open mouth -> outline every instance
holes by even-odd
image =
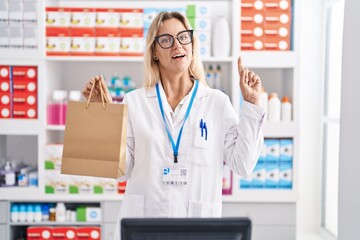
[[[185,57],[185,54],[177,54],[171,57],[174,59],[176,59]]]

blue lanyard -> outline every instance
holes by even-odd
[[[198,85],[198,80],[196,80],[195,83],[195,87],[190,100],[186,113],[184,121],[179,132],[177,140],[176,145],[171,135],[167,124],[165,118],[164,111],[160,94],[159,88],[159,84],[157,82],[156,87],[156,89],[158,101],[160,109],[165,126],[167,133],[172,145],[174,157],[174,163],[177,163],[178,149],[179,149],[180,141],[182,135],[183,127],[188,117],[197,91]]]

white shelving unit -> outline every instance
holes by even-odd
[[[293,103],[293,121],[276,123],[265,122],[263,130],[265,138],[290,138],[294,139],[293,178],[293,189],[239,189],[231,195],[223,197],[224,203],[289,203],[296,204],[298,188],[298,162],[300,161],[299,144],[298,102],[299,82],[298,27],[298,5],[300,1],[292,1],[293,7],[293,41],[294,50],[286,52],[274,51],[240,51],[240,0],[184,1],[151,1],[147,0],[135,1],[95,0],[91,1],[74,0],[48,0],[44,1],[37,1],[38,13],[38,50],[0,50],[0,65],[27,66],[38,66],[38,120],[8,120],[0,119],[0,136],[13,135],[29,135],[37,137],[38,147],[38,171],[39,181],[38,188],[15,187],[11,188],[0,188],[0,201],[56,201],[83,202],[122,201],[122,195],[50,195],[44,193],[44,178],[45,174],[44,165],[44,152],[45,146],[51,136],[63,134],[64,126],[46,125],[46,108],[51,91],[55,89],[74,90],[81,90],[88,78],[100,73],[105,73],[109,75],[115,72],[120,72],[131,75],[138,86],[141,86],[143,75],[142,70],[143,57],[108,57],[88,56],[84,57],[66,56],[45,56],[45,10],[47,6],[132,8],[157,7],[174,7],[174,3],[181,5],[201,3],[205,3],[212,8],[212,23],[219,15],[225,15],[230,25],[231,33],[231,56],[220,58],[213,57],[203,58],[204,64],[221,64],[223,71],[224,86],[231,99],[235,109],[240,113],[240,92],[238,79],[237,58],[240,54],[245,65],[249,68],[260,74],[263,84],[267,89],[290,95]],[[15,227],[22,224],[9,224]],[[233,189],[239,187],[235,185]]]

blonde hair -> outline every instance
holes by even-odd
[[[181,13],[177,12],[160,12],[151,24],[146,38],[146,47],[144,59],[144,86],[147,88],[153,87],[160,79],[160,71],[158,63],[159,62],[154,60],[155,38],[157,35],[160,27],[165,20],[176,19],[180,21],[184,26],[187,30],[192,28],[189,22]],[[205,79],[204,68],[202,62],[200,58],[199,45],[199,40],[195,32],[192,41],[193,56],[189,68],[189,75],[203,83],[206,87],[207,85]]]

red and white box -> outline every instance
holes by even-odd
[[[54,227],[52,232],[52,236],[54,240],[77,240],[77,228],[71,227]]]
[[[46,54],[49,56],[69,55],[70,51],[71,38],[70,33],[70,29],[68,28],[47,28],[46,31]]]
[[[54,240],[52,236],[52,230],[54,230],[50,227],[45,227],[46,226],[42,227],[28,227],[27,230],[27,240]]]
[[[12,93],[13,91],[12,100],[13,105],[12,114],[13,118],[30,118],[32,119],[37,118],[37,67],[29,66],[13,66],[12,69]]]
[[[96,11],[95,27],[106,28],[116,28],[120,26],[120,14],[118,10],[117,9],[105,8],[97,8]]]
[[[72,8],[71,11],[70,27],[74,28],[79,27],[85,27],[94,28],[95,26],[96,13],[94,8]]]
[[[10,66],[0,66],[0,118],[10,118],[12,109],[11,108],[11,92],[10,73]]]
[[[143,16],[143,9],[137,8],[131,8],[127,9],[123,8],[125,9],[118,9],[119,15],[119,27],[122,28],[143,28],[143,21],[144,23]]]
[[[263,11],[265,6],[264,1],[262,0],[242,0],[241,3],[241,10],[254,10]]]
[[[95,53],[95,55],[110,56],[116,56],[119,54],[120,48],[120,39],[118,29],[113,29],[107,28],[105,29],[96,29]]]
[[[79,28],[77,29],[72,29],[71,32],[71,36],[70,51],[71,55],[94,55],[95,53],[95,39],[96,41],[95,34],[95,30],[92,28]]]
[[[99,227],[93,226],[95,227],[79,227],[77,230],[77,239],[80,240],[100,240],[101,238],[101,231],[100,227]]]
[[[264,38],[262,38],[251,36],[242,36],[241,39],[241,50],[255,50],[259,51],[260,50],[264,50]]]
[[[256,24],[253,22],[242,22],[241,25],[241,35],[242,37],[246,36],[253,37],[258,37],[260,38],[264,36],[264,25],[262,24]]]
[[[290,41],[289,39],[285,39],[277,36],[274,37],[268,36],[265,39],[264,46],[264,50],[275,51],[286,51],[290,50]]]
[[[71,8],[48,7],[47,7],[46,10],[46,27],[68,27],[70,26],[71,14]]]
[[[122,56],[141,56],[143,55],[144,47],[143,35],[143,31],[131,31],[129,32],[124,30],[119,32],[120,36],[119,55]]]

